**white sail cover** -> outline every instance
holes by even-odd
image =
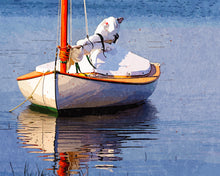
[[[50,72],[55,70],[55,62],[53,61],[51,62],[50,62],[37,66],[36,69],[37,72],[42,72],[43,73]],[[60,69],[60,62],[58,59],[56,66],[56,70],[59,71]]]
[[[146,59],[126,50],[119,47],[116,48],[103,54],[103,50],[96,50],[92,53],[90,57],[91,61],[96,68],[95,71],[93,68],[90,64],[85,56],[84,57],[83,59],[79,64],[82,72],[90,72],[94,71],[103,74],[108,75],[118,75],[122,76],[137,75],[143,75],[149,73],[150,69],[150,64],[149,60]],[[70,72],[74,72],[75,68],[71,67]]]
[[[103,54],[103,50],[96,50],[91,54],[90,59],[92,63],[96,68],[95,70],[92,65],[87,60],[86,56],[85,55],[83,59],[79,64],[80,68],[82,72],[96,72],[107,75],[131,76],[138,75],[143,75],[149,73],[150,69],[150,61],[133,53],[125,50],[121,48],[117,47],[117,50],[116,48]],[[36,71],[45,73],[46,72],[54,71],[54,62],[51,62],[44,64],[36,67]],[[76,70],[75,65],[72,65],[69,70],[68,72],[71,73],[76,73]],[[57,71],[59,71],[59,60],[57,63]]]

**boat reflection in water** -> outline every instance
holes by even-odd
[[[151,135],[159,132],[155,127],[156,109],[149,101],[145,103],[137,106],[128,106],[117,108],[78,110],[71,112],[72,117],[56,117],[36,111],[35,107],[33,106],[21,112],[18,118],[19,122],[18,135],[23,147],[31,149],[31,152],[37,153],[41,153],[45,160],[53,161],[54,163],[53,169],[58,175],[81,174],[88,175],[88,170],[92,168],[112,170],[113,168],[117,168],[117,161],[123,160],[122,149],[128,147],[133,147],[129,141],[136,140],[156,140]]]

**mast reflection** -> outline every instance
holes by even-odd
[[[56,117],[46,114],[41,113],[32,107],[21,112],[18,117],[19,123],[19,127],[17,131],[22,147],[28,148],[35,153],[41,153],[44,160],[53,161],[54,165],[53,170],[59,175],[81,174],[86,175],[88,174],[88,169],[92,167],[99,169],[105,169],[110,170],[118,166],[113,162],[123,160],[122,153],[122,149],[128,147],[138,147],[136,146],[130,146],[129,141],[136,140],[155,140],[157,139],[152,137],[152,134],[158,133],[155,123],[157,109],[149,102],[144,103],[143,105],[112,108],[79,110],[68,112],[69,117],[65,116],[56,118]]]

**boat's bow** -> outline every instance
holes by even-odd
[[[18,85],[21,91],[25,98],[29,100],[31,103],[42,106],[49,107],[55,109],[57,109],[55,95],[55,74],[52,72],[44,73],[35,71],[24,75],[17,78]]]

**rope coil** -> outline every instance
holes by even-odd
[[[62,62],[66,62],[69,58],[69,54],[70,52],[65,50],[64,52],[64,50],[60,50],[59,56],[62,61]]]

